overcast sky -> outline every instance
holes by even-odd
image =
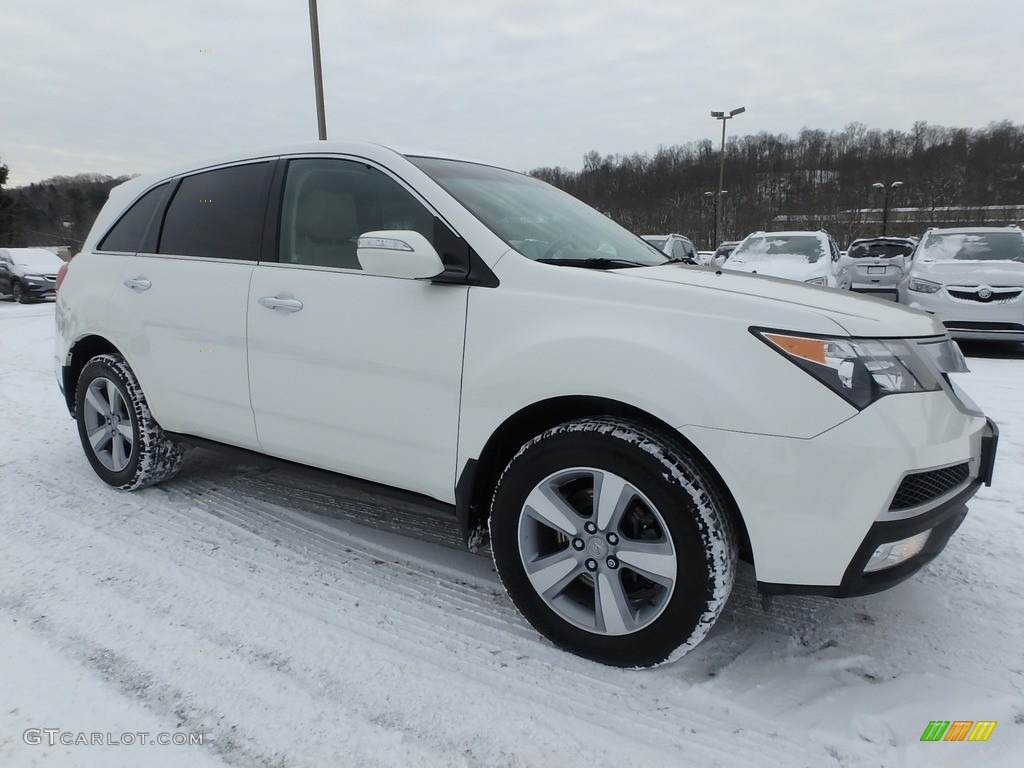
[[[802,127],[837,130],[854,121],[875,128],[907,130],[918,120],[942,126],[975,127],[1024,117],[1024,49],[1018,15],[1007,0],[639,0],[318,0],[329,137],[443,150],[523,170],[552,165],[580,169],[584,153],[627,154],[709,138],[718,144],[721,126],[708,113],[745,106],[748,112],[729,122],[729,134],[798,133]],[[118,175],[151,171],[183,161],[276,143],[317,139],[307,0],[0,0],[0,163],[10,166],[10,187],[81,171]]]

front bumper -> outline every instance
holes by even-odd
[[[55,281],[45,277],[41,279],[30,279],[26,278],[21,280],[22,287],[26,295],[33,299],[53,298],[56,294],[55,285]]]
[[[934,294],[924,294],[903,289],[902,301],[911,308],[923,310],[936,316],[945,326],[952,337],[959,340],[1010,341],[1024,341],[1024,297],[1003,301],[988,303],[952,298],[944,287]]]
[[[781,584],[758,581],[758,589],[765,594],[811,594],[843,598],[871,594],[888,589],[909,578],[938,556],[968,514],[966,503],[982,485],[991,485],[998,438],[998,428],[991,419],[987,419],[986,430],[981,439],[981,453],[978,469],[979,474],[965,487],[954,495],[928,511],[905,519],[874,522],[849,564],[838,586],[824,586]],[[918,553],[894,566],[868,573],[865,569],[877,549],[889,543],[903,540],[925,532],[929,532],[926,543]]]
[[[814,437],[805,439],[734,432],[693,426],[680,430],[719,472],[734,499],[746,531],[758,581],[770,591],[848,594],[866,586],[853,584],[850,574],[866,563],[859,560],[870,541],[922,519],[937,526],[946,520],[942,511],[962,507],[982,483],[990,481],[997,430],[954,386],[948,391],[900,394],[884,397],[842,423]],[[928,490],[933,478],[943,482],[934,492]],[[884,582],[881,570],[871,583]],[[869,559],[877,544],[866,553]]]

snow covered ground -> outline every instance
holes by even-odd
[[[967,349],[972,370],[961,383],[1002,428],[994,488],[982,490],[944,554],[914,579],[886,593],[850,601],[783,596],[764,614],[748,567],[742,571],[730,604],[706,641],[675,665],[639,672],[608,669],[554,649],[527,626],[504,595],[488,559],[454,547],[455,527],[444,518],[411,521],[408,510],[376,505],[372,497],[335,487],[332,481],[196,452],[175,481],[130,495],[107,488],[92,474],[51,373],[53,306],[0,303],[0,766],[247,766],[750,766],[1018,766],[1024,751],[1024,471],[1024,347]],[[931,720],[998,721],[987,743],[920,742],[921,735]],[[203,745],[153,744],[200,735]],[[417,538],[391,532],[412,525]]]

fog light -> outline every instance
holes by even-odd
[[[864,573],[870,573],[895,566],[919,554],[923,549],[931,531],[929,530],[899,541],[884,543],[875,550],[864,569]]]

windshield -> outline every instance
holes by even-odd
[[[537,179],[510,171],[466,162],[409,156],[411,161],[432,178],[512,248],[530,259],[588,266],[647,266],[667,263],[668,256],[575,198]]]
[[[815,263],[827,255],[822,239],[813,235],[779,235],[768,234],[761,236],[755,236],[748,238],[731,253],[730,260],[741,263],[773,262],[782,260],[791,261],[804,261],[808,263]]]
[[[11,251],[12,262],[30,269],[47,270],[57,270],[64,262],[60,257],[49,251],[43,249],[20,252]]]
[[[913,244],[906,244],[887,242],[852,243],[847,252],[847,255],[852,258],[874,257],[889,258],[902,255],[905,256],[910,254],[913,250]]]
[[[1016,231],[969,233],[929,233],[921,248],[920,257],[924,261],[985,260],[1003,260],[1024,261],[1024,234]]]

